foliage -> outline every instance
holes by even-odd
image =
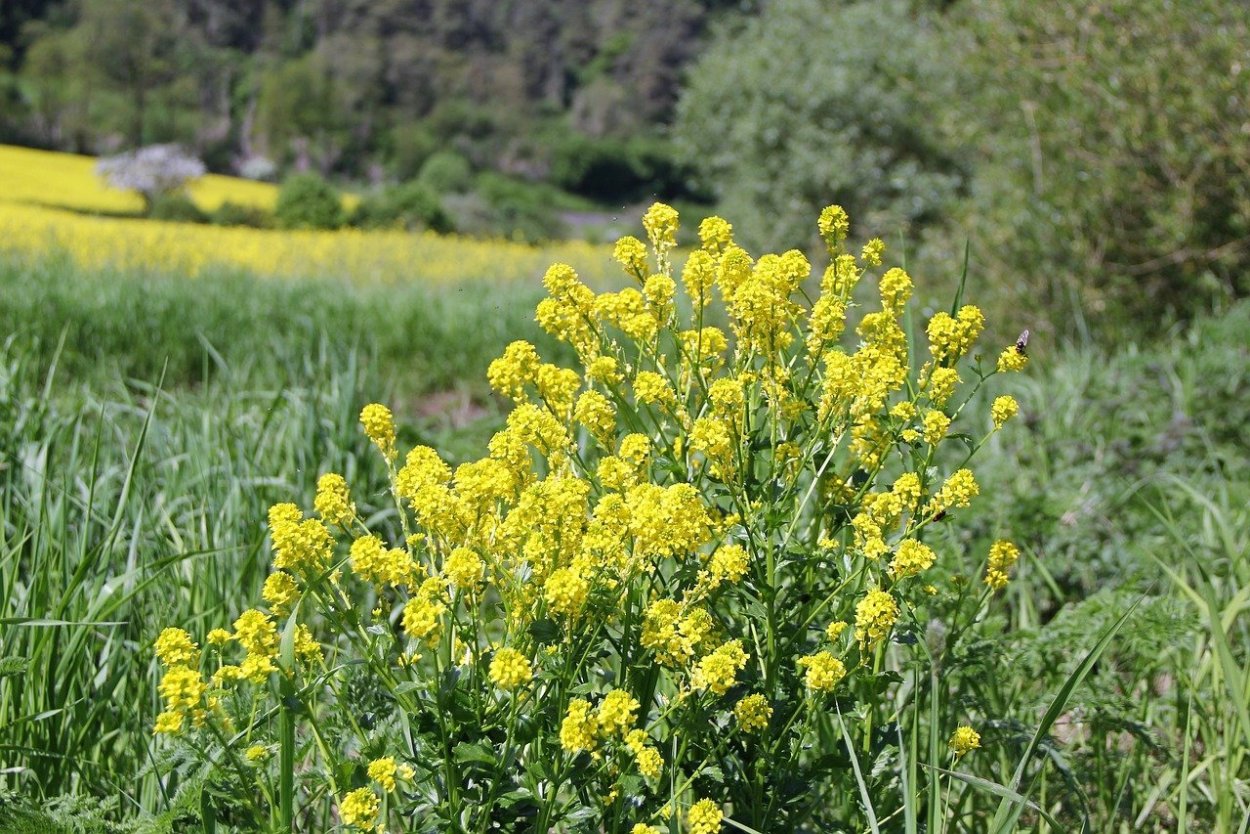
[[[618,199],[636,200],[649,196],[671,197],[683,194],[687,190],[686,171],[676,164],[669,143],[651,138],[635,137],[630,139],[592,138],[561,131],[551,137],[550,182],[572,192],[607,201]]]
[[[531,0],[525,3],[499,3],[494,0],[303,4],[199,0],[192,4],[161,0],[8,0],[0,11],[0,61],[18,77],[14,107],[3,110],[8,129],[46,147],[96,153],[120,134],[131,142],[178,141],[196,149],[218,170],[259,151],[283,166],[361,178],[388,167],[401,182],[415,176],[423,159],[440,148],[456,149],[474,162],[512,175],[533,175],[543,162],[544,148],[526,138],[556,127],[599,138],[654,134],[670,117],[684,68],[699,51],[703,26],[722,11],[723,0],[686,0],[629,7],[612,0]]]
[[[255,228],[268,228],[273,225],[273,219],[270,214],[263,209],[258,207],[226,200],[219,205],[209,216],[210,221],[215,225],[226,226],[245,226]]]
[[[490,230],[508,239],[538,243],[562,237],[563,225],[555,211],[558,198],[554,197],[553,189],[484,171],[476,180],[475,191],[486,206],[485,218]]]
[[[275,209],[275,217],[280,226],[287,229],[334,230],[345,223],[345,214],[339,192],[317,174],[306,172],[288,177],[282,184]]]
[[[151,212],[161,199],[173,199],[191,183],[204,175],[206,170],[202,162],[175,145],[153,145],[128,153],[99,160],[96,172],[111,186],[121,190],[138,192]]]
[[[879,240],[858,259],[844,250],[847,216],[834,206],[822,212],[820,229],[834,259],[812,308],[792,300],[812,268],[798,251],[750,260],[718,217],[702,224],[703,245],[682,272],[690,314],[677,313],[671,260],[678,215],[658,203],[643,218],[652,246],[622,238],[615,257],[641,288],[595,295],[565,264],[550,268],[537,321],[579,354],[580,372],[543,362],[530,342],[513,342],[487,371],[493,388],[516,404],[486,457],[451,469],[430,446],[416,445],[402,458],[390,409],[368,404],[359,420],[387,468],[389,497],[330,472],[318,480],[314,517],[282,502],[268,512],[273,566],[262,591],[265,607],[231,611],[225,621],[166,628],[156,639],[165,705],[154,730],[180,738],[205,766],[241,780],[228,820],[250,815],[284,831],[296,818],[315,828],[328,826],[332,798],[342,824],[364,830],[412,819],[420,830],[637,830],[662,819],[695,834],[719,831],[725,808],[748,830],[817,830],[874,825],[878,814],[960,824],[978,800],[960,775],[942,776],[981,743],[967,719],[985,720],[981,705],[959,700],[962,646],[1014,568],[1015,546],[1000,540],[984,558],[955,559],[953,518],[979,493],[966,461],[1016,410],[1009,397],[947,438],[952,418],[997,370],[1019,370],[1027,361],[1013,345],[989,362],[956,371],[984,325],[975,306],[933,316],[924,365],[901,327],[913,285],[902,269],[890,269],[878,280],[882,309],[862,317],[857,351],[837,347],[854,285],[881,260]],[[718,294],[738,343],[703,321]],[[1009,832],[1019,771],[999,809]],[[949,628],[941,647],[925,634],[935,621]],[[1064,686],[1069,689],[1087,672],[1096,648]]]
[[[1188,316],[1228,297],[1250,294],[1250,132],[1250,70],[1244,48],[1250,37],[1250,6],[1216,0],[1185,3],[1119,0],[1072,9],[1020,0],[972,0],[959,6],[955,25],[970,36],[965,59],[969,74],[965,123],[983,146],[975,193],[963,220],[978,258],[998,281],[1025,283],[1021,290],[1053,317],[1048,326],[1060,334],[1093,333],[1100,341],[1168,315]]]
[[[148,214],[152,220],[156,220],[177,223],[204,223],[209,221],[210,217],[201,210],[192,199],[183,194],[174,193],[160,196],[152,201]]]
[[[452,151],[439,151],[429,156],[421,167],[418,177],[419,183],[439,194],[456,193],[464,193],[471,189],[473,182],[473,173],[469,162],[461,155]]]
[[[738,218],[747,239],[775,247],[809,244],[802,221],[830,200],[838,200],[870,227],[885,229],[891,238],[942,217],[959,193],[967,175],[944,117],[955,80],[933,17],[903,0],[830,4],[819,0],[786,0],[767,5],[760,16],[738,29],[726,29],[695,65],[678,110],[675,138],[680,156],[695,172],[700,183],[718,199],[723,210]]]
[[[402,185],[386,188],[375,194],[365,197],[352,213],[351,224],[365,229],[388,228],[401,228],[409,230],[429,230],[445,234],[454,230],[450,217],[443,208],[438,193],[419,181],[413,181]]]

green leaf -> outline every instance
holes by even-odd
[[[547,618],[543,618],[532,623],[529,628],[529,633],[539,645],[545,645],[556,641],[560,635],[560,630],[558,624],[554,621]]]

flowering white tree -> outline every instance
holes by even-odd
[[[157,198],[178,191],[207,172],[204,163],[175,144],[151,145],[131,152],[101,159],[97,164],[97,174],[103,178],[109,186],[119,189],[138,192],[144,199],[149,210]]]

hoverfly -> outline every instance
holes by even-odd
[[[1015,344],[1015,349],[1017,353],[1022,355],[1026,354],[1027,345],[1029,341],[1030,331],[1026,329],[1021,332]]]

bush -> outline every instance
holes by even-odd
[[[1219,300],[1250,293],[1250,110],[1250,67],[1244,46],[1250,41],[1250,11],[1245,4],[1213,0],[1177,3],[1166,0],[1116,0],[1073,9],[1027,0],[976,0],[961,5],[957,22],[976,36],[966,52],[970,79],[966,100],[974,110],[965,121],[976,133],[985,157],[965,220],[976,253],[996,281],[1021,286],[1031,305],[1051,312],[1059,334],[1095,333],[1103,339],[1145,327],[1155,333],[1165,315],[1188,316]]]
[[[771,4],[739,31],[728,31],[699,59],[680,102],[674,132],[680,159],[693,168],[700,186],[719,199],[722,210],[739,218],[743,239],[770,247],[805,246],[812,242],[803,221],[827,202],[838,201],[871,227],[889,230],[890,237],[939,219],[961,192],[966,172],[941,114],[949,113],[954,77],[933,17],[905,0],[832,4],[823,0],[792,0]]]
[[[343,225],[345,216],[339,193],[321,177],[313,173],[302,173],[288,177],[280,188],[274,216],[281,227],[289,229],[336,229]]]
[[[256,206],[236,203],[227,200],[220,204],[209,216],[209,220],[215,225],[228,226],[243,226],[257,228],[269,228],[274,224],[271,214]]]
[[[421,182],[413,181],[404,184],[387,188],[362,200],[352,216],[352,224],[362,228],[389,228],[398,227],[410,230],[429,230],[441,233],[455,231],[450,217],[444,209],[437,193]]]
[[[417,182],[439,194],[464,193],[470,190],[473,184],[472,170],[470,164],[463,156],[451,151],[441,151],[431,155],[421,167]]]
[[[175,192],[158,195],[151,203],[147,215],[150,219],[174,222],[197,223],[205,223],[209,221],[209,217],[185,194]]]
[[[530,243],[539,243],[560,237],[564,231],[564,226],[554,207],[557,201],[551,188],[491,172],[483,172],[476,180],[476,193],[485,203],[484,219],[490,228],[479,230],[483,233],[497,235]]]
[[[420,821],[413,831],[659,831],[716,834],[728,810],[743,831],[868,831],[879,819],[924,818],[950,832],[980,831],[1006,791],[976,789],[1024,744],[999,718],[1008,704],[980,697],[984,654],[1000,641],[985,617],[1019,552],[1007,541],[967,557],[959,523],[979,488],[965,463],[1015,411],[1015,400],[999,397],[988,411],[965,407],[997,370],[1020,370],[1027,359],[1014,345],[984,362],[972,349],[984,322],[975,306],[931,317],[927,362],[906,336],[911,279],[899,268],[878,278],[881,309],[863,317],[856,348],[838,348],[853,288],[881,262],[879,241],[857,258],[844,250],[846,215],[834,206],[821,213],[820,230],[834,262],[812,307],[800,291],[812,268],[798,251],[749,259],[721,219],[709,219],[681,277],[687,295],[678,314],[672,258],[678,215],[659,203],[643,218],[652,246],[625,237],[614,250],[633,288],[597,295],[564,264],[548,269],[537,322],[580,356],[576,370],[542,362],[533,344],[514,341],[486,372],[493,389],[516,405],[483,457],[453,469],[428,445],[402,452],[391,410],[373,403],[359,415],[391,490],[373,488],[364,471],[321,476],[310,515],[285,502],[268,512],[273,563],[259,607],[227,615],[199,640],[175,625],[156,637],[166,709],[155,721],[156,733],[183,741],[178,752],[235,780],[233,819],[289,831],[294,819],[329,820],[366,830]],[[1008,802],[1000,832],[1014,832],[1020,809]],[[729,320],[737,343],[703,320]]]
[[[631,139],[591,138],[564,130],[550,138],[551,156],[550,182],[562,188],[604,202],[629,202],[652,196],[671,198],[686,193],[686,170],[676,163],[672,147],[663,140],[645,137],[636,137]]]

